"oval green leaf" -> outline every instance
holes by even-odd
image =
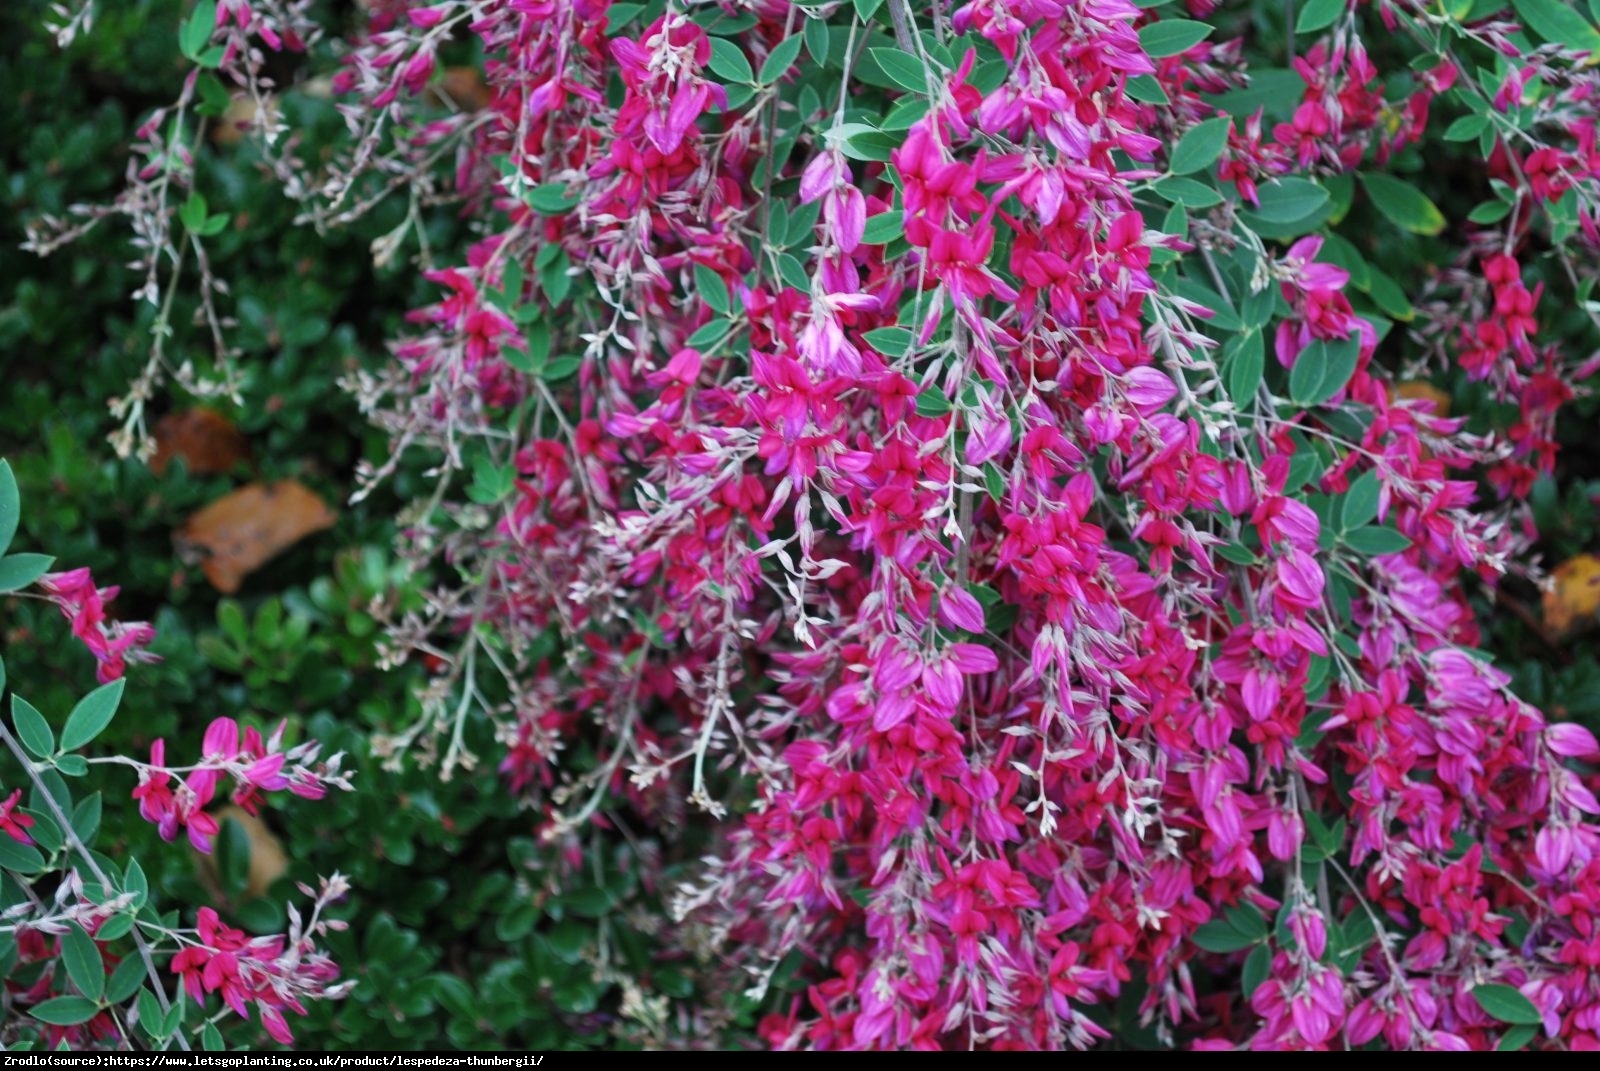
[[[1210,25],[1192,20],[1166,19],[1146,26],[1138,31],[1141,44],[1150,58],[1160,58],[1180,54],[1207,38],[1214,30]]]
[[[31,1009],[29,1013],[33,1018],[51,1025],[62,1026],[71,1026],[83,1023],[94,1017],[100,1010],[96,1003],[83,997],[75,996],[64,996],[45,1001]]]
[[[47,759],[55,754],[55,742],[53,733],[47,721],[31,703],[13,692],[12,699],[13,720],[19,737],[28,751],[38,758]]]
[[[33,583],[47,571],[53,563],[54,557],[35,553],[19,553],[0,558],[0,593],[7,593],[19,590]]]
[[[92,1001],[99,1001],[103,995],[106,979],[102,957],[96,943],[77,923],[70,923],[67,930],[61,937],[62,958],[70,980],[83,996]]]
[[[1387,219],[1410,232],[1423,235],[1438,235],[1446,225],[1445,217],[1429,198],[1413,185],[1390,175],[1379,173],[1362,173],[1361,180],[1374,204]]]
[[[1493,1018],[1504,1023],[1536,1026],[1542,1023],[1542,1015],[1531,1001],[1512,986],[1500,984],[1489,984],[1476,986],[1471,992],[1482,1009]]]
[[[103,686],[90,693],[79,702],[69,716],[61,734],[61,750],[66,751],[75,751],[92,741],[109,725],[117,710],[125,687],[125,680],[119,679]]]
[[[1221,116],[1200,123],[1186,132],[1172,151],[1169,169],[1173,175],[1183,175],[1202,170],[1215,163],[1226,146],[1232,120],[1227,116]]]

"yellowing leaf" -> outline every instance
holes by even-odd
[[[1563,563],[1554,570],[1546,586],[1543,597],[1543,609],[1546,622],[1555,633],[1564,633],[1585,618],[1593,617],[1600,609],[1600,559],[1590,554],[1581,554]]]

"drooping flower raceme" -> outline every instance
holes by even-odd
[[[455,480],[407,514],[403,548],[464,582],[392,628],[396,659],[420,652],[441,670],[422,719],[379,742],[384,754],[472,769],[465,724],[479,710],[495,717],[507,783],[535,808],[553,882],[583,872],[592,829],[690,830],[702,869],[677,887],[660,939],[722,969],[702,1003],[726,1017],[746,996],[767,1002],[759,1036],[774,1047],[967,1049],[1084,1047],[1138,1022],[1200,1048],[1491,1048],[1505,1040],[1596,1047],[1594,740],[1523,703],[1477,651],[1481,632],[1463,580],[1496,581],[1529,546],[1523,495],[1553,464],[1555,415],[1591,368],[1542,335],[1547,287],[1587,295],[1600,236],[1594,109],[1600,32],[1586,18],[1408,3],[1307,5],[1275,44],[1225,6],[1108,0],[613,5],[604,0],[443,0],[375,5],[337,83],[356,138],[332,174],[311,178],[277,158],[316,219],[342,214],[359,183],[444,161],[482,234],[456,265],[428,271],[439,298],[416,312],[388,373],[353,377],[358,398],[395,443],[374,483],[420,446]],[[240,799],[317,780],[225,724],[184,779],[154,755],[141,797],[165,833],[190,830],[225,772]],[[1445,231],[1446,217],[1409,175],[1417,146],[1472,144],[1496,180],[1437,277],[1413,287],[1378,246]],[[1491,437],[1395,389],[1402,362],[1482,382],[1517,413]],[[491,99],[481,114],[433,115],[421,88],[448,33],[481,48]],[[215,927],[183,969],[205,991],[240,997],[220,956],[239,953]],[[1558,268],[1533,281],[1535,236]],[[1347,218],[1389,229],[1358,246]],[[1527,31],[1549,42],[1526,63]]]

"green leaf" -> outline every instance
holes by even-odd
[[[162,1016],[160,1032],[159,1036],[166,1037],[175,1033],[181,1025],[185,1010],[186,990],[183,986],[177,986],[176,991],[176,996]]]
[[[542,378],[551,382],[556,382],[564,379],[576,373],[581,365],[581,361],[579,357],[569,355],[556,358],[548,362],[542,372]]]
[[[216,25],[216,0],[200,0],[180,29],[180,49],[185,57],[198,61],[202,52],[209,42]]]
[[[726,315],[730,310],[730,298],[728,289],[724,281],[717,272],[703,264],[695,264],[694,271],[696,288],[702,300],[716,312]]]
[[[734,43],[723,38],[712,38],[711,43],[711,51],[709,65],[712,70],[726,80],[736,83],[751,83],[755,81],[755,76],[750,63],[740,48]]]
[[[216,616],[219,627],[225,636],[238,645],[248,644],[250,634],[249,625],[242,606],[234,599],[225,599],[218,603]]]
[[[1002,500],[1006,487],[1006,476],[996,464],[989,462],[984,465],[983,469],[985,485],[985,490],[994,501],[998,502]]]
[[[1148,56],[1152,58],[1160,58],[1179,54],[1201,42],[1213,32],[1213,27],[1197,21],[1178,19],[1167,19],[1146,26],[1138,31],[1141,44]]]
[[[1359,357],[1360,337],[1359,332],[1342,341],[1317,340],[1306,347],[1297,357],[1289,378],[1290,397],[1303,406],[1321,405],[1343,389],[1354,372]]]
[[[124,936],[132,930],[134,923],[134,917],[130,912],[113,916],[105,921],[97,930],[97,938],[106,941],[116,940]]]
[[[1408,537],[1392,528],[1377,526],[1370,526],[1343,533],[1342,541],[1353,550],[1365,556],[1373,556],[1397,553],[1410,547],[1413,543]]]
[[[1201,123],[1187,131],[1178,142],[1171,154],[1169,169],[1173,175],[1183,175],[1204,169],[1215,163],[1225,148],[1232,123],[1231,117],[1221,116]]]
[[[934,418],[946,415],[952,411],[951,403],[944,393],[935,387],[929,387],[916,396],[916,410],[919,416]]]
[[[1347,533],[1367,524],[1377,516],[1381,489],[1379,478],[1375,471],[1367,471],[1354,479],[1342,500],[1340,518],[1340,528]]]
[[[1469,221],[1480,224],[1492,224],[1498,222],[1510,213],[1513,205],[1503,201],[1495,200],[1481,203],[1473,208],[1468,215]]]
[[[1295,33],[1309,33],[1319,31],[1331,25],[1346,9],[1345,0],[1308,0],[1299,12],[1295,25]]]
[[[66,932],[61,935],[62,958],[69,977],[80,993],[91,1001],[99,1001],[104,992],[106,977],[103,963],[97,943],[76,923],[69,923]]]
[[[1269,935],[1269,926],[1259,909],[1251,905],[1236,905],[1225,908],[1225,916],[1230,925],[1241,934],[1263,940]]]
[[[40,759],[48,759],[56,753],[54,734],[47,721],[33,705],[13,692],[12,699],[12,716],[18,735],[27,750]]]
[[[1513,5],[1522,23],[1545,41],[1578,51],[1589,51],[1591,62],[1600,55],[1600,32],[1578,12],[1576,5],[1567,0],[1513,0]]]
[[[1125,94],[1134,100],[1142,103],[1161,104],[1170,104],[1170,99],[1162,86],[1152,75],[1140,74],[1128,79],[1124,87]]]
[[[1258,191],[1259,205],[1250,210],[1264,221],[1276,225],[1290,225],[1308,218],[1323,208],[1329,201],[1328,191],[1309,179],[1289,177],[1261,186]]]
[[[1246,409],[1252,404],[1263,377],[1265,365],[1263,340],[1259,331],[1251,331],[1237,337],[1229,343],[1231,352],[1226,359],[1226,383],[1229,396],[1237,409]]]
[[[1215,547],[1216,555],[1231,563],[1241,565],[1252,565],[1258,561],[1258,556],[1243,544],[1236,542],[1229,542]]]
[[[1445,131],[1443,135],[1444,140],[1454,142],[1475,140],[1489,125],[1489,118],[1484,115],[1473,114],[1457,118]]]
[[[129,955],[120,962],[108,980],[103,998],[110,1004],[119,1004],[129,999],[138,989],[146,975],[142,959],[136,955]],[[132,918],[128,915],[120,915],[102,924],[100,929],[103,934],[111,923],[120,919],[126,919],[131,926]]]
[[[214,76],[206,76],[199,79],[197,84],[201,101],[196,108],[197,115],[210,117],[217,117],[225,115],[230,104],[230,94]]]
[[[863,231],[862,242],[871,245],[885,245],[903,236],[903,212],[896,210],[890,210],[867,218]]]
[[[1503,1023],[1537,1026],[1542,1024],[1542,1015],[1531,1001],[1512,986],[1500,984],[1488,984],[1475,987],[1471,992],[1481,1008],[1492,1017]]]
[[[783,244],[787,247],[810,244],[822,206],[819,201],[812,204],[796,206],[794,212],[789,215],[784,228]],[[777,219],[783,205],[774,205],[774,215],[771,227],[773,234],[777,232]]]
[[[51,814],[37,808],[41,801],[36,790],[30,801],[36,806],[29,808],[24,808],[20,811],[33,820],[29,831],[35,844],[47,855],[52,855],[65,847],[65,837],[60,827]]]
[[[101,794],[95,792],[78,800],[77,807],[72,808],[72,830],[85,845],[92,844],[95,835],[99,830],[99,818],[101,818]]]
[[[1181,275],[1170,283],[1171,292],[1176,296],[1204,307],[1212,314],[1206,321],[1210,326],[1229,332],[1239,331],[1244,327],[1237,314],[1226,299],[1209,287]]]
[[[732,321],[725,319],[714,319],[703,325],[692,334],[687,341],[687,345],[693,348],[703,349],[719,341],[729,333],[733,327]]]
[[[202,1031],[202,1046],[205,1051],[227,1051],[227,1047],[219,1031],[214,1023],[207,1022]]]
[[[59,1026],[72,1026],[87,1022],[99,1012],[99,1007],[94,1001],[78,996],[64,996],[44,1001],[29,1010],[29,1014],[34,1018],[48,1024]]]
[[[54,561],[53,557],[35,553],[17,553],[0,558],[0,593],[7,593],[19,590],[35,582],[48,570]]]
[[[1242,971],[1241,980],[1244,998],[1248,999],[1268,977],[1271,968],[1272,956],[1270,946],[1263,943],[1255,947],[1247,958]]]
[[[899,327],[883,327],[864,333],[863,338],[872,348],[881,354],[891,357],[900,357],[905,355],[911,348],[915,338],[910,330]]]
[[[191,194],[179,212],[180,221],[190,232],[198,232],[205,224],[208,213],[208,205],[204,196],[196,192]]]
[[[1387,219],[1410,232],[1425,235],[1437,235],[1446,227],[1445,217],[1429,198],[1413,185],[1385,173],[1364,173],[1360,177],[1374,204]]]
[[[64,779],[54,770],[47,770],[40,772],[35,788],[34,801],[43,802],[39,794],[41,791],[53,799],[61,810],[70,811],[73,806],[71,791]]]
[[[1227,953],[1243,950],[1257,944],[1260,938],[1242,933],[1225,921],[1214,920],[1204,924],[1197,929],[1193,936],[1194,943],[1206,952]]]
[[[925,67],[920,59],[897,48],[871,48],[867,51],[887,77],[897,85],[911,92],[928,93],[928,79]]]
[[[526,348],[518,349],[507,347],[502,350],[503,355],[508,363],[517,370],[527,375],[537,375],[543,370],[551,350],[551,333],[548,324],[542,321],[537,321],[526,327],[523,333]]]
[[[888,160],[902,139],[865,124],[844,124],[853,128],[843,139],[840,148],[846,157],[861,161],[883,162]]]
[[[137,1004],[138,1021],[151,1037],[160,1037],[162,1014],[159,1002],[148,988],[141,988],[138,993]]]
[[[1153,183],[1154,191],[1166,200],[1191,208],[1198,209],[1213,207],[1222,203],[1223,197],[1215,188],[1190,178],[1173,176],[1162,179]]]
[[[873,16],[881,5],[882,0],[853,0],[853,5],[862,22],[870,22]]]
[[[248,885],[251,854],[250,838],[242,823],[231,817],[223,821],[215,846],[217,867],[223,890],[229,897],[236,897]]]
[[[802,292],[809,292],[811,284],[811,280],[804,267],[797,257],[788,253],[782,253],[777,258],[778,272],[783,282],[789,287]]]
[[[611,35],[624,28],[636,18],[644,9],[647,5],[638,3],[618,3],[610,5],[606,12],[608,23],[607,34]]]
[[[13,472],[7,461],[0,460],[0,554],[4,554],[9,547],[17,531],[20,520],[20,496],[18,486]]]
[[[807,50],[818,67],[825,66],[828,58],[831,38],[826,20],[819,18],[808,18],[804,28],[804,38]]]
[[[1521,1049],[1537,1035],[1538,1028],[1529,1024],[1516,1025],[1508,1030],[1496,1047],[1496,1051],[1516,1051]]]
[[[1367,291],[1382,312],[1396,320],[1408,322],[1414,318],[1415,311],[1404,291],[1390,276],[1375,267],[1371,269],[1369,285]]]
[[[76,777],[87,775],[89,767],[86,759],[82,756],[71,754],[58,755],[54,762],[55,768],[63,774]]]
[[[23,874],[35,874],[40,872],[46,867],[44,857],[35,847],[18,843],[8,836],[0,836],[0,868]]]
[[[526,199],[527,204],[536,211],[548,215],[558,215],[571,210],[578,202],[578,198],[569,194],[565,185],[558,183],[545,183],[527,192]]]
[[[148,878],[136,859],[129,862],[124,872],[122,887],[127,892],[134,894],[134,908],[142,907],[148,898],[149,888]]]
[[[798,34],[787,38],[775,46],[762,65],[760,73],[760,82],[765,85],[773,84],[782,78],[793,65],[798,56],[803,40]]]
[[[80,700],[68,718],[61,734],[61,747],[63,751],[75,751],[89,743],[109,725],[117,710],[125,688],[125,679],[119,679],[96,689]]]

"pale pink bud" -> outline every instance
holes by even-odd
[[[238,753],[239,743],[239,732],[237,723],[231,718],[218,718],[213,721],[208,728],[203,739],[202,754],[208,758],[231,758]]]
[[[1168,376],[1159,370],[1151,367],[1141,367],[1130,370],[1126,376],[1126,391],[1129,402],[1142,413],[1146,414],[1158,410],[1167,404],[1176,393],[1176,387]]]
[[[938,615],[945,624],[974,633],[983,633],[985,626],[984,612],[977,599],[965,589],[953,587],[942,592]]]
[[[1545,732],[1546,741],[1551,751],[1562,756],[1580,758],[1591,758],[1600,752],[1600,745],[1591,731],[1577,724],[1566,722],[1549,726]]]
[[[999,668],[998,658],[992,650],[981,645],[969,643],[958,643],[951,645],[947,652],[951,662],[965,674],[975,674],[993,672]]]

